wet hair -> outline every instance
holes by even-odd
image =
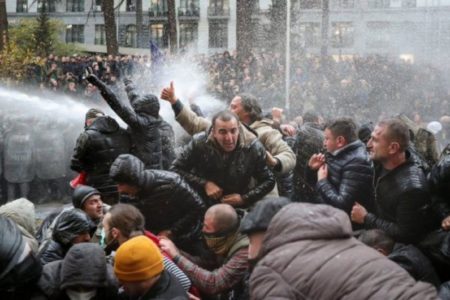
[[[371,230],[363,231],[359,237],[359,240],[363,243],[370,247],[375,249],[380,248],[384,250],[388,255],[392,252],[395,242],[387,233],[382,230],[378,229],[373,229]]]
[[[223,110],[225,111],[221,111],[215,114],[212,119],[212,127],[214,128],[217,119],[227,122],[228,121],[235,119],[239,125],[239,119],[237,115],[227,110]]]
[[[392,142],[397,142],[399,145],[400,151],[405,151],[410,143],[410,132],[406,124],[402,121],[398,119],[393,118],[389,119],[381,120],[377,125],[381,127],[386,127],[386,131],[385,133],[387,138]]]
[[[237,96],[241,98],[241,103],[243,108],[249,115],[250,119],[252,123],[254,122],[262,119],[262,111],[261,107],[258,102],[257,98],[251,94],[247,93],[243,93],[238,95]]]
[[[351,118],[340,118],[331,121],[326,124],[325,129],[329,129],[335,137],[342,136],[346,141],[348,143],[354,142],[357,138],[356,128],[357,128],[356,124],[354,122]]]
[[[115,204],[107,213],[111,215],[108,221],[108,225],[112,228],[117,228],[121,233],[121,234],[127,238],[129,238],[133,232],[138,231],[144,232],[145,225],[145,221],[144,217],[140,211],[134,206],[129,204]]]
[[[304,113],[302,117],[303,117],[303,122],[306,123],[318,123],[319,121],[319,115],[313,111],[308,111]]]

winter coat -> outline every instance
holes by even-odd
[[[35,223],[36,218],[35,215],[35,208],[33,203],[28,200],[24,198],[18,199],[0,206],[0,215],[7,217],[16,223],[21,232],[24,239],[28,244],[35,255],[38,252],[39,244],[35,237],[36,232]]]
[[[0,299],[26,299],[27,289],[31,286],[38,280],[41,273],[41,266],[24,239],[20,230],[14,221],[4,216],[0,215]]]
[[[117,193],[117,189],[115,184],[109,177],[109,170],[112,163],[120,154],[129,153],[130,149],[130,142],[128,134],[123,130],[115,120],[108,116],[95,118],[95,120],[78,138],[71,162],[71,167],[73,171],[80,172],[84,171],[87,173],[86,184],[98,189],[102,194],[113,195]]]
[[[128,132],[130,133],[132,145],[131,152],[133,154],[143,161],[147,169],[162,169],[161,150],[161,139],[159,129],[161,122],[159,115],[159,102],[157,97],[152,95],[147,95],[142,97],[138,96],[135,88],[130,81],[126,81],[126,88],[131,107],[120,101],[111,89],[103,82],[93,75],[88,75],[87,80],[94,85],[97,86],[105,100],[113,110],[128,126]]]
[[[296,145],[295,149],[296,159],[296,165],[294,171],[293,180],[294,190],[292,200],[298,202],[315,202],[317,195],[315,188],[315,184],[313,182],[309,182],[306,177],[306,173],[309,168],[308,165],[309,160],[312,155],[320,152],[323,148],[324,133],[314,124],[310,123],[306,123],[298,129],[296,137]]]
[[[233,152],[225,154],[223,152],[217,144],[211,132],[207,133],[205,132],[195,135],[192,140],[183,150],[183,151],[173,163],[172,170],[180,174],[202,194],[208,199],[204,191],[204,187],[207,181],[212,181],[223,189],[223,195],[233,194],[235,193],[240,194],[246,207],[250,206],[262,198],[274,188],[275,182],[274,176],[267,166],[265,161],[266,153],[264,148],[260,142],[252,135],[240,130],[239,139],[238,144]],[[256,182],[254,187],[249,187],[252,177]],[[214,199],[209,199],[209,204],[215,203]]]
[[[145,295],[140,298],[142,300],[151,300],[153,299],[158,300],[187,300],[189,299],[187,294],[176,278],[170,273],[166,271],[162,271],[160,279],[156,283]]]
[[[72,209],[65,211],[63,211],[56,221],[51,240],[44,241],[39,250],[38,256],[42,265],[44,265],[50,262],[63,259],[72,244],[73,239],[82,233],[90,233],[94,231],[95,227],[87,215],[82,211],[78,209]]]
[[[450,216],[450,144],[442,151],[441,157],[436,165],[434,165],[431,171],[428,176],[428,180],[430,185],[430,189],[432,194],[433,204],[433,208],[439,219],[441,221],[448,216]]]
[[[316,187],[321,202],[343,210],[349,215],[356,200],[369,211],[373,211],[372,189],[373,173],[372,164],[367,153],[365,145],[358,140],[349,144],[333,153],[326,153],[326,162],[328,169],[328,174],[327,178],[317,182]]]
[[[412,245],[396,244],[392,252],[388,256],[389,259],[395,262],[408,272],[414,279],[418,281],[422,281],[430,283],[438,288],[440,284],[439,278],[435,271],[431,262],[419,249]]]
[[[292,198],[294,192],[293,188],[294,184],[293,185],[294,170],[290,170],[290,171],[285,173],[281,173],[277,172],[274,174],[276,179],[276,186],[278,190],[278,195],[281,196],[285,197]],[[292,150],[295,154],[296,144],[295,145],[296,140],[294,138],[286,136],[287,137],[283,136],[283,139],[288,145]]]
[[[131,199],[129,203],[134,205],[142,212],[146,219],[146,228],[154,233],[158,233],[163,230],[170,230],[175,237],[197,233],[201,227],[199,226],[203,216],[205,208],[203,201],[197,193],[177,174],[173,172],[160,170],[144,170],[144,164],[137,158],[129,154],[119,156],[113,164],[110,171],[110,175],[116,182],[127,183],[138,187],[139,191],[135,199]]]
[[[388,299],[437,299],[436,290],[429,283],[417,282],[411,278],[406,271],[373,249],[366,246],[352,237],[352,230],[349,218],[345,212],[327,205],[303,203],[295,203],[283,207],[273,218],[265,235],[260,253],[261,259],[256,266],[250,278],[250,287],[251,299]]]
[[[161,120],[161,123],[159,127],[159,130],[161,138],[162,163],[162,170],[169,170],[172,163],[176,158],[175,149],[175,134],[172,127],[167,121]]]
[[[368,213],[364,220],[364,226],[367,230],[376,228],[383,230],[397,242],[406,243],[417,243],[428,233],[438,226],[437,221],[432,211],[431,204],[431,197],[426,179],[424,173],[414,164],[407,151],[407,158],[406,162],[381,176],[382,166],[380,165],[376,166],[374,178],[375,209],[376,213]]]
[[[281,165],[280,173],[287,173],[295,167],[295,155],[288,145],[283,140],[280,132],[272,128],[272,124],[270,120],[261,120],[252,123],[248,126],[255,131],[259,140],[263,144],[264,148],[280,161]],[[183,128],[191,135],[207,130],[211,125],[210,121],[202,117],[197,116],[189,107],[183,106],[180,101],[179,105],[182,105],[181,111],[176,115],[176,119]]]
[[[68,289],[73,289],[81,287],[98,290],[95,299],[118,299],[118,282],[114,275],[113,267],[106,263],[105,253],[100,246],[92,243],[82,243],[73,246],[68,252],[64,259],[46,264],[43,268],[42,274],[38,282],[39,294],[46,297],[44,299],[70,299],[65,292]]]

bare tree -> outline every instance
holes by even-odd
[[[143,34],[143,9],[142,4],[143,6],[142,0],[136,0],[136,29],[137,43],[137,47],[140,48],[144,47]]]
[[[237,44],[237,48],[238,54],[242,57],[246,57],[250,53],[253,46],[254,32],[253,24],[252,19],[252,14],[254,10],[255,4],[255,0],[237,0],[237,24],[236,28]]]
[[[169,41],[170,49],[171,53],[176,53],[177,49],[177,34],[176,21],[175,0],[167,0],[168,10],[168,16],[169,36]]]
[[[0,0],[0,52],[5,47],[6,47],[8,39],[8,24],[6,6],[6,0]]]
[[[104,17],[105,31],[106,45],[107,49],[107,53],[111,55],[117,55],[118,53],[117,31],[115,17],[114,1],[110,0],[103,0],[101,4],[103,12]]]

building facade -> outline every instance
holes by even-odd
[[[450,0],[329,0],[328,45],[328,53],[339,56],[353,55],[382,54],[396,56],[415,61],[426,60],[443,60],[450,61],[450,20]],[[179,48],[188,48],[200,53],[204,53],[236,49],[236,0],[176,0],[177,40]],[[120,47],[137,48],[147,48],[150,39],[163,48],[168,46],[167,0],[143,0],[143,41],[137,42],[136,19],[136,0],[114,0],[116,4],[123,3],[116,9],[116,23],[118,27],[118,39]],[[61,0],[49,8],[50,17],[60,19],[64,22],[65,30],[62,38],[67,42],[75,42],[83,44],[88,47],[105,45],[105,34],[103,18],[100,5],[101,0]],[[321,0],[291,0],[291,45],[293,50],[301,49],[307,53],[320,53],[323,9]],[[33,18],[37,16],[42,1],[28,0],[6,0],[9,22],[12,26],[21,18]],[[263,39],[270,26],[270,5],[278,0],[258,0],[253,18],[258,28],[254,34]],[[264,41],[260,41],[259,45],[264,46]]]

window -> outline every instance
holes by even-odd
[[[321,36],[320,25],[319,23],[300,23],[299,26],[299,38],[303,47],[310,48],[319,47],[320,45],[320,40]]]
[[[382,8],[389,8],[390,6],[390,0],[368,0],[368,7],[371,8],[377,9]]]
[[[199,0],[180,0],[179,15],[180,16],[199,16]]]
[[[137,46],[137,32],[136,25],[127,25],[126,29],[125,44],[126,47],[131,47],[136,48]]]
[[[195,23],[187,23],[185,24],[180,24],[180,47],[183,48],[188,46],[197,40],[198,28],[197,24]]]
[[[48,12],[53,13],[51,12],[56,12],[56,1],[40,0],[38,0],[37,9],[39,13],[42,12],[45,6],[45,11]]]
[[[402,0],[402,7],[405,8],[415,8],[417,6],[416,1],[417,0]]]
[[[227,22],[210,22],[209,25],[209,48],[226,48],[228,44],[228,35],[227,33],[228,29]]]
[[[168,43],[167,26],[164,24],[158,23],[160,24],[151,24],[150,27],[150,37],[152,41],[156,43],[157,46],[161,48],[164,47],[168,47]]]
[[[217,16],[221,16],[225,15],[229,13],[229,9],[228,0],[210,0],[208,10],[208,14],[210,15]]]
[[[102,10],[102,0],[95,0],[94,11],[97,12],[101,12]]]
[[[150,16],[167,16],[168,11],[167,0],[151,0],[150,11]]]
[[[136,0],[126,0],[126,11],[131,12],[137,11],[136,10]]]
[[[353,0],[336,0],[332,2],[332,7],[335,9],[351,9],[355,7],[355,1]]]
[[[300,0],[300,8],[303,9],[320,9],[322,5],[321,0]]]
[[[337,48],[345,48],[352,47],[354,42],[354,30],[353,26],[351,22],[333,22],[332,25],[332,36],[331,43],[332,47]]]
[[[71,24],[66,26],[66,43],[84,43],[84,25],[73,25]]]
[[[69,12],[84,12],[84,0],[67,0],[66,11]]]
[[[16,12],[19,13],[24,13],[28,12],[28,1],[26,0],[17,0],[16,5]]]
[[[366,36],[366,46],[369,48],[385,48],[389,47],[390,43],[390,31],[392,31],[391,24],[388,22],[368,22],[367,25],[368,33]]]
[[[105,29],[105,25],[101,24],[102,25],[95,25],[95,39],[94,43],[97,45],[104,45],[106,44]]]

